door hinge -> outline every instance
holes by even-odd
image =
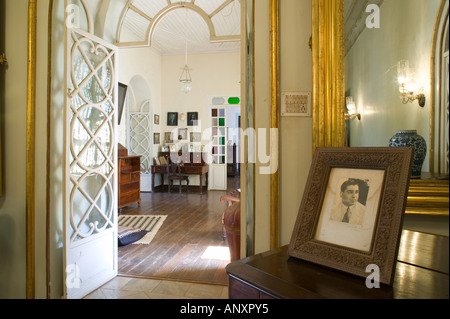
[[[7,59],[5,53],[1,53],[3,54],[0,54],[0,65],[7,64]]]

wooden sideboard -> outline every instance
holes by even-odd
[[[192,175],[198,175],[200,179],[200,183],[198,187],[200,194],[203,194],[204,187],[208,190],[208,182],[209,168],[208,164],[203,166],[181,166],[181,174]],[[154,192],[156,191],[155,180],[155,175],[160,173],[161,177],[161,185],[157,188],[162,189],[164,188],[164,175],[167,174],[167,166],[155,165],[151,167],[152,181],[152,191]],[[205,174],[205,185],[204,185],[203,178]]]
[[[236,299],[449,299],[449,241],[448,237],[403,230],[399,251],[394,284],[390,286],[383,285],[379,288],[368,289],[363,278],[291,257],[287,253],[287,246],[231,263],[226,268],[229,279],[229,299]]]
[[[158,157],[165,157],[169,163],[172,159],[179,159],[183,164],[181,167],[181,173],[188,175],[198,175],[200,182],[198,188],[201,195],[205,186],[208,190],[208,185],[209,167],[204,160],[205,153],[197,152],[192,152],[182,153],[181,151],[178,153],[160,152]],[[152,181],[152,190],[154,193],[157,189],[161,190],[164,189],[164,175],[167,174],[167,165],[154,165],[151,167]],[[161,177],[161,184],[155,187],[155,175],[160,173]],[[203,176],[205,176],[205,182],[204,184]]]
[[[119,164],[119,181],[118,206],[119,210],[125,207],[137,203],[140,207],[140,185],[141,163],[141,156],[119,156],[118,160]]]

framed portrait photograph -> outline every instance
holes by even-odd
[[[165,132],[164,138],[166,142],[171,143],[172,143],[173,139],[173,133],[171,132]]]
[[[198,124],[198,112],[188,112],[187,115],[187,120],[188,126],[197,126]]]
[[[154,117],[154,123],[155,125],[159,125],[160,123],[160,116],[157,114],[155,114]]]
[[[188,129],[186,128],[180,128],[178,131],[178,139],[181,140],[187,140],[188,138]]]
[[[176,152],[177,150],[176,145],[174,144],[170,144],[168,146],[169,148],[169,152]]]
[[[370,265],[377,265],[380,270],[380,282],[388,285],[392,285],[400,240],[411,172],[413,154],[411,148],[318,148],[315,154],[288,251],[290,256],[319,264],[362,277],[367,277],[366,268]]]
[[[128,86],[124,84],[119,82],[118,85],[118,110],[119,108],[118,117],[118,122],[119,126],[121,124],[121,120],[125,104],[126,97],[128,88]]]
[[[154,133],[154,144],[160,144],[160,133]]]
[[[170,126],[178,126],[178,113],[176,112],[168,112],[167,121],[167,125]]]
[[[193,143],[197,142],[201,142],[201,133],[195,132],[191,132],[190,135],[190,142],[194,142]]]

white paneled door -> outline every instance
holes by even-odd
[[[83,297],[116,276],[118,267],[117,254],[117,148],[116,138],[117,118],[116,106],[117,96],[117,80],[116,73],[117,49],[112,45],[81,30],[67,29],[66,81],[67,85],[65,141],[65,177],[64,236],[65,298],[74,299]]]
[[[232,106],[239,106],[240,102],[240,97],[216,96],[214,97],[210,97],[210,116],[211,138],[211,159],[209,177],[209,190],[227,190],[227,150],[228,138],[232,138],[227,136],[228,132],[227,127],[227,107]]]

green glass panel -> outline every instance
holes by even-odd
[[[225,118],[220,118],[219,121],[219,126],[223,127],[224,125],[225,127]]]
[[[220,145],[225,145],[225,137],[221,137],[220,140]]]
[[[228,99],[228,103],[232,105],[235,105],[240,104],[240,98],[236,97],[232,97]]]

